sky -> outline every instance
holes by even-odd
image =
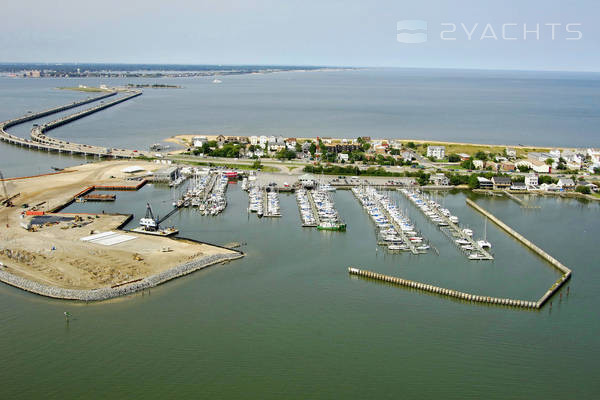
[[[499,0],[495,1],[481,0],[360,0],[333,1],[323,0],[225,0],[211,1],[149,0],[143,1],[23,0],[5,2],[2,7],[2,23],[0,27],[0,62],[103,62],[126,63],[304,65],[545,70],[584,71],[600,71],[600,25],[596,21],[600,14],[600,0]],[[421,22],[405,24],[408,20]],[[421,43],[405,43],[411,40]],[[419,31],[409,29],[427,28]]]

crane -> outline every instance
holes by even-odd
[[[147,203],[147,207],[145,217],[140,219],[140,225],[147,231],[157,231],[159,228],[159,221],[158,217],[159,216],[155,217],[152,211],[152,209],[149,203]]]

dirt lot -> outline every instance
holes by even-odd
[[[126,216],[104,215],[82,215],[81,227],[72,227],[72,221],[66,221],[40,227],[37,231],[27,231],[20,225],[32,217],[21,217],[24,210],[19,206],[25,202],[31,206],[45,202],[39,209],[46,210],[56,207],[90,185],[134,185],[138,182],[123,181],[127,174],[120,171],[127,166],[136,165],[146,169],[141,175],[162,166],[145,162],[111,161],[79,166],[59,174],[7,181],[9,194],[22,193],[15,201],[16,207],[0,207],[0,259],[6,271],[37,282],[70,289],[93,289],[115,285],[153,275],[195,258],[215,254],[232,253],[222,248],[186,241],[126,232],[121,233],[134,236],[133,240],[109,246],[79,240],[93,232],[114,231],[124,220]]]

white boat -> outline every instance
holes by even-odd
[[[482,248],[491,248],[491,244],[488,241],[484,240],[478,240],[477,243],[478,246]]]
[[[463,233],[468,236],[472,236],[473,235],[473,231],[470,229],[466,228],[462,230]]]

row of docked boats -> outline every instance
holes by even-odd
[[[198,209],[202,215],[216,215],[222,212],[227,207],[226,192],[228,180],[225,175],[218,173],[212,173],[208,174],[195,174],[187,190],[180,200],[173,203],[174,207],[194,207]]]
[[[295,194],[302,222],[302,226],[307,227],[317,227],[317,220],[313,212],[313,209],[308,197],[308,189],[300,188],[296,190]]]
[[[312,196],[317,213],[318,221],[317,230],[341,231],[346,231],[346,225],[337,211],[334,202],[329,193],[329,190],[324,190],[319,186],[317,190],[310,191],[309,196]]]
[[[378,229],[379,243],[386,246],[389,251],[411,251],[415,254],[422,253],[431,248],[418,233],[410,220],[388,196],[378,192],[375,188],[361,186],[352,188],[353,192]]]
[[[491,248],[491,244],[485,239],[486,233],[483,239],[477,241],[473,239],[473,230],[469,228],[462,228],[459,224],[459,218],[455,216],[447,209],[432,199],[428,198],[423,194],[417,191],[410,191],[406,189],[398,189],[412,202],[434,223],[439,226],[442,231],[447,234],[462,251],[466,253],[468,258],[472,260],[481,260],[490,259],[489,254],[486,254],[485,249]]]
[[[249,204],[248,211],[252,213],[256,213],[259,218],[262,218],[264,214],[264,192],[262,188],[257,185],[251,185],[248,190],[249,200]]]
[[[277,191],[272,190],[266,193],[267,198],[266,205],[266,211],[265,216],[270,217],[281,217],[281,212],[280,205],[279,196]]]

